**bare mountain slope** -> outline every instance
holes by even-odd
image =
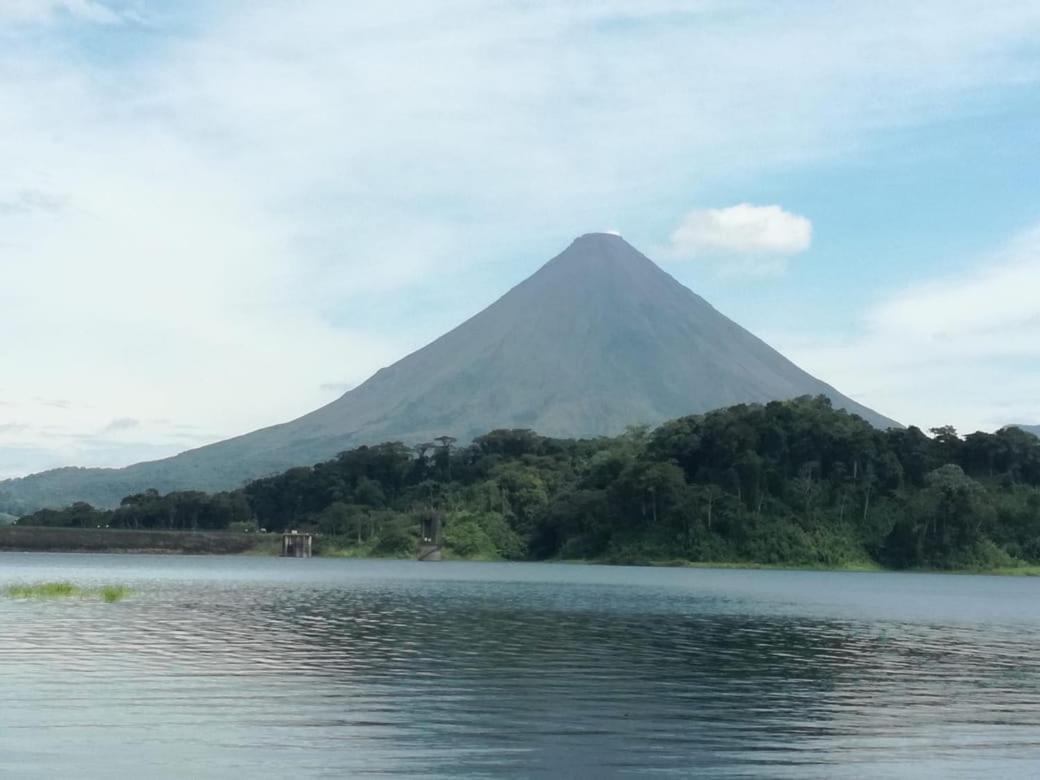
[[[350,446],[396,439],[414,444],[446,433],[464,440],[498,427],[522,427],[557,436],[615,435],[631,424],[655,422],[743,402],[779,400],[807,394],[829,396],[835,404],[882,428],[897,424],[860,405],[805,372],[675,280],[617,235],[589,234],[576,239],[570,247],[485,310],[422,349],[414,352],[328,405],[298,419],[161,460],[117,470],[63,469],[0,484],[0,489],[37,502],[66,502],[73,498],[107,504],[134,490],[215,489],[237,485],[246,479],[329,457]]]

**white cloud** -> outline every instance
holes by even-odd
[[[1013,422],[1040,422],[1040,277],[1040,224],[1021,233],[1002,249],[979,259],[972,268],[909,286],[883,298],[865,314],[858,336],[837,342],[778,335],[772,341],[805,368],[841,388],[848,388],[859,400],[889,416],[925,428],[951,423],[963,431],[991,430]]]
[[[702,253],[780,254],[787,255],[802,252],[810,247],[813,226],[808,218],[791,213],[776,205],[761,206],[742,203],[731,207],[690,211],[684,217],[680,225],[671,235],[672,247],[675,252],[686,255]]]
[[[721,273],[729,275],[769,275],[786,270],[786,257],[809,249],[812,237],[812,222],[807,218],[787,211],[777,205],[757,205],[742,203],[730,207],[695,210],[687,213],[670,237],[671,242],[668,252],[672,257],[687,258],[698,258],[718,263]]]

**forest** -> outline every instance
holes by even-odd
[[[103,511],[81,503],[59,510],[42,510],[20,518],[19,524],[96,528],[265,531],[312,530],[321,535],[319,549],[360,556],[414,555],[420,518],[434,512],[442,519],[444,549],[450,557],[519,560],[577,559],[619,563],[704,562],[802,566],[915,568],[984,570],[1040,563],[1040,439],[1017,428],[961,436],[952,428],[879,430],[818,396],[764,404],[746,404],[666,422],[655,429],[633,428],[618,437],[578,440],[547,438],[528,430],[495,430],[463,446],[448,436],[413,447],[397,443],[357,447],[324,462],[253,481],[240,489],[217,494],[151,491],[126,497],[117,509]]]

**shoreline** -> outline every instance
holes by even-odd
[[[733,570],[813,571],[843,573],[894,573],[953,575],[1010,576],[1040,576],[1040,565],[1026,564],[1016,567],[999,567],[992,569],[888,568],[873,562],[859,562],[841,565],[765,563],[734,561],[723,562],[670,560],[658,561],[651,560],[624,562],[608,559],[552,559],[532,562],[543,563],[559,563],[575,565],[594,565]]]
[[[0,529],[0,552],[27,553],[64,553],[138,555],[231,555],[277,557],[280,549],[280,534],[244,534],[215,531],[194,532],[116,529],[91,529],[12,526]],[[609,558],[525,560],[510,562],[583,565],[628,566],[730,570],[761,570],[872,573],[901,573],[1040,577],[1040,564],[984,569],[946,569],[930,568],[890,569],[868,560],[837,565],[768,563],[745,561],[691,561],[680,559],[642,560],[618,560]],[[366,560],[411,560],[410,556],[374,556],[367,551],[331,546],[324,551],[319,541],[315,546],[315,558]],[[506,562],[481,556],[459,557],[448,555],[444,562]]]

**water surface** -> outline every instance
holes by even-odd
[[[635,775],[733,777],[1027,777],[1040,775],[1040,581],[1026,578],[848,573],[664,569],[525,564],[484,564],[111,555],[0,554],[0,585],[65,579],[85,586],[126,582],[136,591],[126,602],[0,600],[0,775],[16,777],[342,777],[346,776],[603,777]]]

